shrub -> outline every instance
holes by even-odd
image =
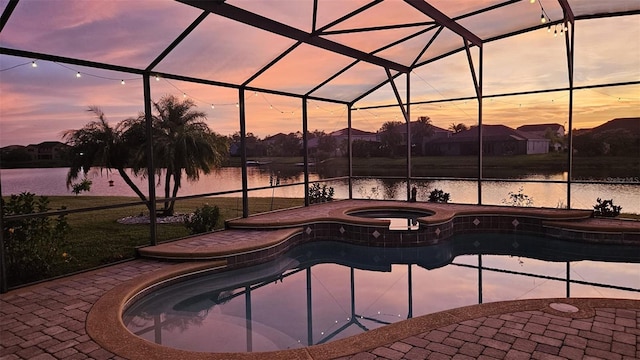
[[[597,198],[597,203],[593,206],[594,210],[594,215],[604,217],[615,217],[619,215],[621,210],[621,206],[617,206],[613,204],[613,199],[607,200],[601,200],[601,198]]]
[[[443,190],[438,189],[434,189],[434,190],[430,192],[428,199],[429,202],[443,203],[447,203],[450,199],[450,194],[448,193],[443,192]]]
[[[218,222],[220,218],[220,210],[218,206],[211,206],[206,204],[201,208],[196,208],[195,212],[192,214],[185,215],[184,219],[184,223],[187,228],[191,231],[191,234],[197,234],[211,231],[215,229]]]
[[[72,191],[76,196],[81,192],[86,191],[86,192],[90,191],[92,183],[92,181],[88,179],[85,178],[79,183],[72,184]]]
[[[36,216],[28,218],[7,220],[6,217],[18,215],[41,213],[49,211],[49,201],[47,197],[42,196],[38,198],[32,193],[24,192],[18,195],[12,195],[6,203],[2,199],[3,229],[3,234],[8,286],[14,286],[40,280],[52,275],[52,266],[56,263],[70,260],[69,254],[61,249],[67,244],[66,236],[69,232],[70,228],[64,215],[60,215],[53,219],[48,216]]]
[[[328,202],[333,200],[334,191],[333,187],[329,187],[325,184],[321,186],[319,183],[314,183],[309,189],[309,201],[311,204],[315,203],[319,203]]]
[[[534,202],[532,198],[527,195],[523,193],[523,189],[524,188],[520,187],[517,193],[511,192],[508,193],[509,197],[508,199],[502,199],[502,203],[512,206],[523,207],[527,207],[532,206]]]

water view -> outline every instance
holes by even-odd
[[[531,175],[515,179],[519,182],[482,181],[482,204],[502,204],[509,196],[509,192],[517,193],[522,187],[522,192],[533,199],[533,207],[566,207],[566,184],[554,181],[566,181],[567,173],[557,173],[542,175]],[[39,195],[56,196],[73,195],[65,183],[68,168],[37,168],[33,169],[1,169],[0,181],[3,196],[25,192],[30,192]],[[614,199],[614,204],[622,206],[622,212],[640,214],[640,193],[637,182],[626,184],[571,184],[572,208],[591,209],[598,197],[605,199]],[[304,182],[304,176],[301,170],[289,172],[286,177],[280,177],[265,167],[248,167],[248,183],[250,188],[268,187],[250,192],[251,197],[271,197],[300,198],[304,197],[304,185],[277,187],[270,187],[276,184],[283,185]],[[196,182],[184,181],[178,196],[203,194],[230,191],[238,191],[223,196],[241,197],[241,169],[237,167],[224,167],[208,175],[201,175],[200,180]],[[397,200],[406,200],[406,181],[375,178],[364,178],[354,180],[353,198],[363,198]],[[419,201],[426,201],[430,191],[436,188],[451,194],[451,202],[474,204],[478,202],[477,182],[473,180],[436,180],[417,183]],[[92,181],[91,191],[79,194],[79,196],[135,196],[134,192],[127,186],[117,172],[111,172],[92,170],[87,177]],[[326,183],[335,189],[335,199],[348,199],[348,180],[338,180]],[[146,179],[133,178],[143,192],[147,192],[148,184]],[[320,180],[324,177],[317,173],[310,173],[310,181]],[[156,187],[157,194],[162,194],[163,186],[160,182]]]
[[[354,335],[405,319],[463,306],[496,301],[552,297],[603,297],[640,299],[639,257],[632,247],[580,244],[537,237],[486,234],[460,236],[437,245],[415,248],[370,248],[335,242],[306,243],[275,261],[254,267],[221,274],[212,274],[176,283],[149,293],[126,310],[123,320],[130,331],[143,338],[166,346],[193,351],[224,352],[266,351],[288,349],[323,343]]]

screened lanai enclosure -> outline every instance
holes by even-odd
[[[132,257],[138,247],[189,235],[183,224],[164,224],[161,209],[175,199],[175,214],[190,214],[209,205],[219,206],[221,220],[330,200],[371,199],[427,201],[438,190],[454,203],[592,209],[598,198],[613,200],[625,213],[640,214],[640,2],[636,0],[595,1],[587,0],[273,0],[81,1],[0,0],[0,115],[0,146],[2,150],[3,248],[17,243],[18,225],[26,222],[63,220],[69,239],[51,256],[65,274]],[[195,176],[188,176],[189,165],[180,165],[179,188],[169,190],[165,157],[173,148],[162,142],[142,141],[135,162],[124,155],[107,158],[75,148],[68,135],[100,120],[116,133],[131,119],[141,120],[141,139],[154,139],[154,119],[164,98],[187,105],[219,140],[220,161],[209,169],[195,164]],[[21,213],[9,196],[24,193],[47,197],[48,204]],[[73,163],[89,171],[67,181]],[[20,261],[4,252],[4,270]],[[204,155],[192,152],[182,155],[197,163]],[[130,225],[122,219],[146,218],[146,223]],[[16,286],[35,279],[13,279],[8,286]]]

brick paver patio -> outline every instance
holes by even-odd
[[[537,299],[485,304],[451,310],[406,320],[350,338],[298,350],[269,353],[237,354],[210,354],[196,353],[175,355],[172,350],[153,344],[147,345],[154,350],[141,353],[120,351],[118,346],[104,347],[105,342],[92,338],[87,329],[87,318],[95,304],[109,295],[117,287],[122,287],[154,274],[170,271],[177,263],[148,259],[136,259],[92,271],[13,290],[0,296],[0,359],[181,359],[336,359],[347,360],[406,359],[640,359],[640,301],[627,299]],[[201,237],[187,239],[160,246],[161,251],[194,251],[225,247],[251,247],[257,236],[256,231],[235,229],[206,234]],[[315,207],[311,209],[319,216],[332,209]],[[275,241],[289,230],[272,231]],[[299,212],[309,216],[309,208]]]
[[[640,301],[611,301],[611,306],[593,307],[593,314],[579,319],[572,318],[570,313],[565,316],[537,310],[513,311],[468,319],[428,331],[407,334],[402,340],[394,341],[341,358],[353,360],[374,359],[600,359],[640,359]],[[174,265],[166,262],[139,259],[107,267],[103,269],[35,285],[0,295],[0,359],[118,359],[122,358],[97,344],[86,332],[85,321],[92,306],[100,297],[115,286],[140,276]],[[323,351],[309,351],[309,359],[326,358]],[[599,299],[600,304],[607,303],[607,299]],[[490,303],[478,307],[490,307]]]

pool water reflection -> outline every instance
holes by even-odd
[[[537,237],[483,234],[459,236],[438,245],[416,248],[370,248],[335,242],[312,243],[299,246],[277,260],[251,268],[207,275],[181,281],[148,293],[126,310],[123,319],[128,329],[139,336],[165,346],[194,351],[213,352],[240,352],[280,350],[322,343],[346,337],[408,318],[473,304],[505,300],[548,297],[603,297],[640,299],[640,257],[636,247],[625,246],[582,244]]]

